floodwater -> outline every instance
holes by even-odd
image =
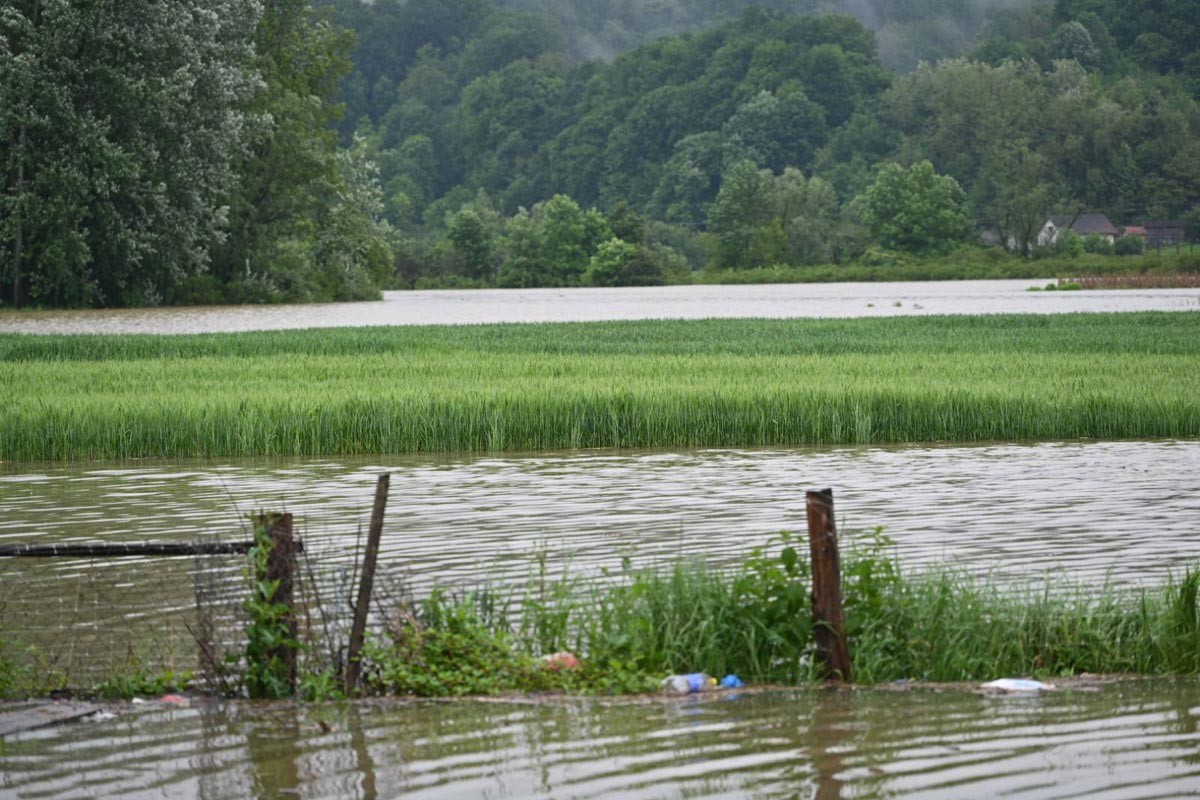
[[[883,526],[902,565],[946,564],[1003,577],[1066,575],[1080,581],[1156,582],[1200,559],[1200,440],[671,451],[603,451],[458,457],[358,457],[302,461],[227,460],[0,464],[0,543],[238,538],[245,514],[260,508],[292,511],[311,558],[322,562],[351,558],[356,533],[366,526],[378,473],[392,473],[381,559],[404,568],[417,586],[517,579],[526,575],[537,554],[577,571],[616,566],[623,557],[649,562],[692,556],[730,562],[782,529],[805,529],[805,489],[833,487],[837,517],[845,536]]]
[[[385,292],[383,301],[295,306],[235,306],[40,312],[0,312],[0,333],[196,333],[329,327],[619,320],[658,318],[686,319],[713,318],[871,317],[946,314],[1050,313],[1200,310],[1200,289],[1146,289],[1029,293],[1029,287],[1041,287],[1053,279],[1025,280],[764,285],[748,286],[680,286],[610,289],[588,288]]]
[[[274,462],[247,460],[0,465],[0,544],[247,538],[244,515],[259,509],[291,511],[307,550],[306,561],[326,595],[346,597],[379,472],[393,474],[380,558],[383,591],[425,593],[435,584],[457,588],[524,585],[543,563],[550,578],[588,576],[619,569],[624,558],[642,567],[697,556],[716,564],[732,563],[782,530],[805,531],[805,489],[832,487],[842,537],[853,542],[860,532],[883,526],[904,569],[942,564],[1009,583],[1042,582],[1130,585],[1164,582],[1200,560],[1200,440],[840,448],[558,453],[459,458],[382,458]],[[197,564],[187,559],[0,559],[0,633],[40,647],[71,675],[98,674],[132,656],[174,667],[189,666],[195,649],[184,627],[194,616]],[[212,595],[245,597],[240,558],[220,560],[216,585],[202,587]]]
[[[116,718],[33,731],[0,742],[0,795],[25,798],[120,797],[135,800],[146,798],[554,798],[913,798],[1154,798],[1195,796],[1200,790],[1200,682],[1184,681],[1130,681],[1090,691],[1064,690],[1022,697],[925,690],[790,691],[697,699],[575,700],[317,705],[313,706],[235,704],[178,709],[126,706]]]

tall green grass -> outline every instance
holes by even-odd
[[[1200,313],[1122,315],[956,317],[871,320],[727,320],[342,330],[198,336],[42,337],[0,336],[0,460],[529,450],[610,447],[711,446],[1090,438],[1181,437],[1200,435]]]
[[[604,679],[618,678],[618,689],[652,689],[666,674],[699,671],[719,676],[732,672],[753,683],[801,685],[820,678],[813,656],[807,549],[783,534],[733,568],[719,569],[694,561],[640,569],[626,568],[618,575],[534,582],[500,602],[496,591],[451,595],[441,590],[409,609],[393,633],[374,644],[369,672],[377,690],[439,694],[526,688],[605,688]],[[843,575],[846,620],[854,681],[867,684],[904,679],[944,682],[975,681],[1014,676],[1060,677],[1085,673],[1200,674],[1200,570],[1145,590],[1055,583],[1014,588],[942,569],[905,574],[893,560],[885,537],[877,532],[846,554]],[[536,669],[537,656],[568,649],[585,662],[577,675],[550,675]],[[437,651],[414,651],[411,644],[424,638],[438,643]],[[479,676],[463,676],[455,668],[465,657]],[[423,672],[404,666],[415,658],[429,668]],[[470,653],[444,647],[449,640]]]

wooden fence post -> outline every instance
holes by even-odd
[[[360,661],[372,591],[374,574],[376,566],[391,475],[385,474],[379,476],[363,563],[357,600],[354,609],[354,618],[349,642],[345,667],[344,691],[348,697],[356,691],[360,675]]]
[[[812,565],[812,592],[814,635],[819,657],[827,677],[847,682],[851,681],[850,658],[845,632],[840,575],[840,563],[833,506],[833,494],[831,489],[806,492],[807,517]]]
[[[283,620],[289,632],[291,641],[275,648],[267,654],[268,658],[277,657],[286,667],[289,684],[294,694],[297,680],[297,654],[298,628],[294,610],[294,578],[296,570],[296,544],[293,534],[293,515],[289,513],[262,513],[257,516],[255,523],[265,533],[271,544],[266,563],[265,574],[255,577],[270,583],[278,581],[278,587],[269,602],[285,606],[289,609]]]

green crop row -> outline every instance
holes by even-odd
[[[1042,317],[956,317],[855,321],[735,320],[314,331],[184,337],[0,337],[0,460],[531,450],[606,447],[765,446],[799,444],[1200,436],[1200,313]]]

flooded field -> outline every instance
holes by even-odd
[[[1023,697],[917,690],[794,691],[700,699],[574,700],[328,705],[313,706],[233,704],[167,710],[151,706],[124,706],[116,718],[30,732],[0,741],[0,795],[25,798],[228,798],[261,797],[346,798],[590,798],[877,798],[1133,798],[1194,796],[1200,789],[1200,681],[1129,681],[1090,691],[1068,690]]]
[[[1028,292],[1029,287],[1045,285],[1051,279],[1031,280],[765,285],[757,286],[686,286],[604,289],[552,289],[385,292],[383,301],[299,306],[251,306],[0,313],[0,332],[41,333],[195,333],[324,327],[620,320],[666,318],[680,319],[723,318],[865,317],[952,314],[1111,312],[1200,310],[1200,288],[1115,290],[1098,292]]]
[[[542,453],[466,458],[365,457],[282,461],[244,460],[0,464],[0,544],[246,538],[245,515],[259,509],[292,511],[308,550],[307,563],[329,590],[348,587],[378,473],[393,473],[381,560],[383,590],[518,584],[544,564],[553,575],[599,574],[629,559],[638,566],[694,557],[729,564],[782,529],[803,530],[805,489],[832,487],[844,537],[882,525],[905,569],[944,564],[1009,584],[1043,586],[1050,575],[1092,586],[1158,584],[1200,560],[1200,440],[797,449]],[[1200,794],[1200,679],[1130,682],[1023,697],[985,697],[968,691],[812,690],[683,699],[570,699],[320,705],[196,704],[189,708],[123,704],[114,718],[31,731],[0,740],[0,798],[347,797],[699,797],[920,798],[1179,797]],[[380,304],[0,314],[0,331],[176,333],[329,326],[646,318],[764,317],[1200,309],[1200,290],[1026,293],[1037,281],[907,284],[391,293]],[[178,559],[0,559],[0,635],[38,646],[57,667],[84,675],[127,663],[183,668],[194,664],[195,646],[183,626],[194,618],[197,587],[244,592],[243,568],[236,558],[214,566]]]

